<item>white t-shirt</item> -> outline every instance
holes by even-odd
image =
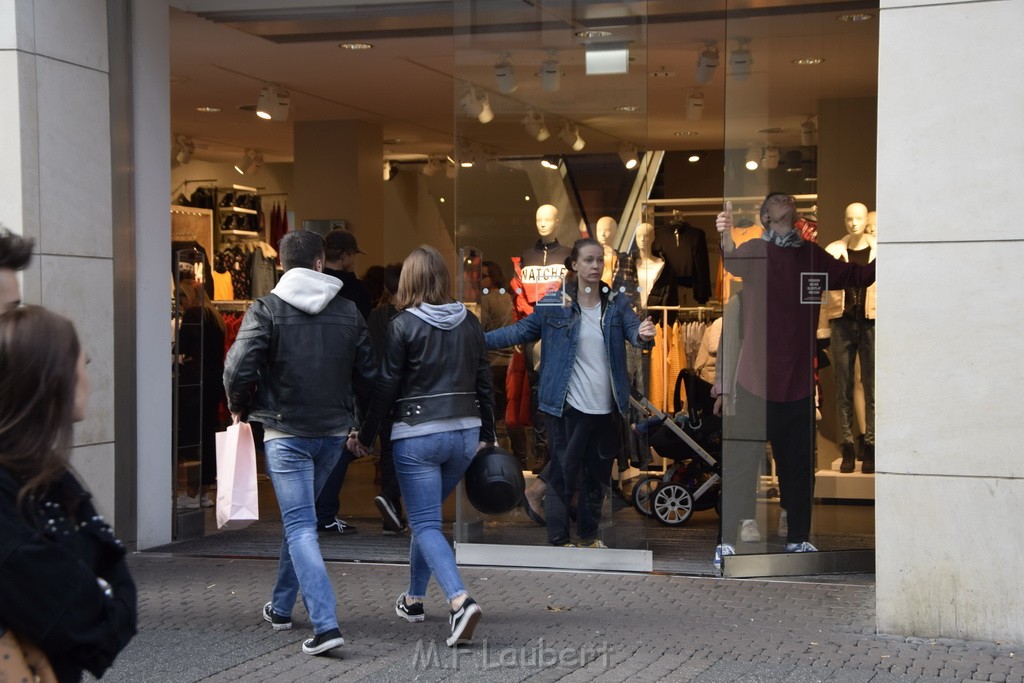
[[[608,414],[615,410],[613,398],[609,363],[606,352],[601,324],[601,308],[600,303],[592,308],[581,307],[582,314],[573,370],[569,383],[567,402],[581,412],[591,414]]]

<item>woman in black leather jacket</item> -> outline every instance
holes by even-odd
[[[424,621],[423,601],[431,574],[437,580],[451,605],[449,646],[469,642],[482,611],[463,586],[451,547],[441,531],[443,501],[457,485],[479,448],[494,441],[491,372],[480,321],[451,297],[447,265],[438,251],[425,245],[414,250],[404,263],[394,304],[399,311],[390,321],[377,384],[358,438],[363,449],[372,444],[384,420],[392,415],[393,458],[413,537],[410,549],[410,585],[394,604],[397,615],[411,622]]]
[[[83,419],[89,387],[85,355],[70,321],[40,307],[23,307],[0,315],[0,624],[41,648],[48,658],[59,681],[80,681],[84,669],[99,678],[136,632],[136,590],[125,561],[125,550],[90,502],[90,496],[72,472],[68,461],[73,422]]]

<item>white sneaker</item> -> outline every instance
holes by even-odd
[[[194,497],[183,493],[177,497],[176,506],[181,509],[196,509],[200,508],[200,500],[198,495]]]
[[[714,561],[713,563],[716,570],[721,570],[722,566],[722,558],[725,556],[735,555],[736,553],[735,548],[729,544],[719,544],[715,550]]]
[[[786,548],[786,552],[796,553],[809,552],[816,552],[819,550],[809,542],[805,541],[798,543],[787,543]]]
[[[754,519],[741,520],[739,536],[741,542],[760,542],[762,538],[756,520]]]
[[[781,509],[780,512],[778,530],[778,536],[782,538],[787,538],[788,534],[788,515],[786,509]]]

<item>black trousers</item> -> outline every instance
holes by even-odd
[[[722,468],[723,473],[722,542],[733,544],[737,541],[740,520],[756,518],[756,500],[758,479],[765,456],[765,441],[771,444],[779,482],[781,506],[788,512],[788,544],[807,541],[810,534],[814,484],[814,408],[813,395],[791,402],[769,401],[754,395],[737,385],[736,414],[726,417],[724,425]]]

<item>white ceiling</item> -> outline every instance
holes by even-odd
[[[870,2],[778,0],[661,0],[614,2],[575,0],[418,0],[339,2],[311,0],[282,8],[283,0],[178,0],[170,11],[172,132],[195,138],[197,159],[234,160],[244,148],[259,148],[267,161],[291,161],[293,121],[359,119],[382,126],[385,149],[391,156],[451,153],[454,138],[463,137],[500,155],[536,155],[569,151],[553,132],[562,119],[577,123],[590,151],[615,151],[621,141],[632,141],[644,149],[714,149],[769,141],[782,147],[799,145],[799,126],[821,99],[875,96],[877,84],[877,21],[839,22],[838,15],[861,12],[877,15]],[[575,32],[597,28],[613,33],[608,39],[629,42],[631,63],[627,75],[587,76],[584,67],[585,45]],[[685,98],[695,82],[696,56],[708,40],[718,41],[723,60],[710,83],[701,87],[706,97],[703,121],[686,121]],[[291,116],[287,122],[265,122],[238,106],[254,105],[263,82],[279,83],[291,92]],[[467,82],[487,90],[496,118],[486,126],[464,115],[455,103]],[[753,74],[743,82],[726,76],[728,53],[747,37],[754,55]],[[529,139],[519,123],[528,106],[544,112],[553,137],[542,144]],[[504,51],[510,52],[520,87],[508,96],[498,94],[493,68]],[[542,90],[536,73],[552,49],[561,62],[561,88],[553,94]],[[350,51],[337,47],[343,41],[371,42],[372,50]],[[807,57],[824,58],[819,66],[797,66],[792,60]],[[221,107],[217,114],[198,114],[199,105]],[[624,104],[640,107],[634,114],[615,110]],[[676,136],[682,129],[699,133],[694,136]],[[758,133],[778,126],[782,133]]]

